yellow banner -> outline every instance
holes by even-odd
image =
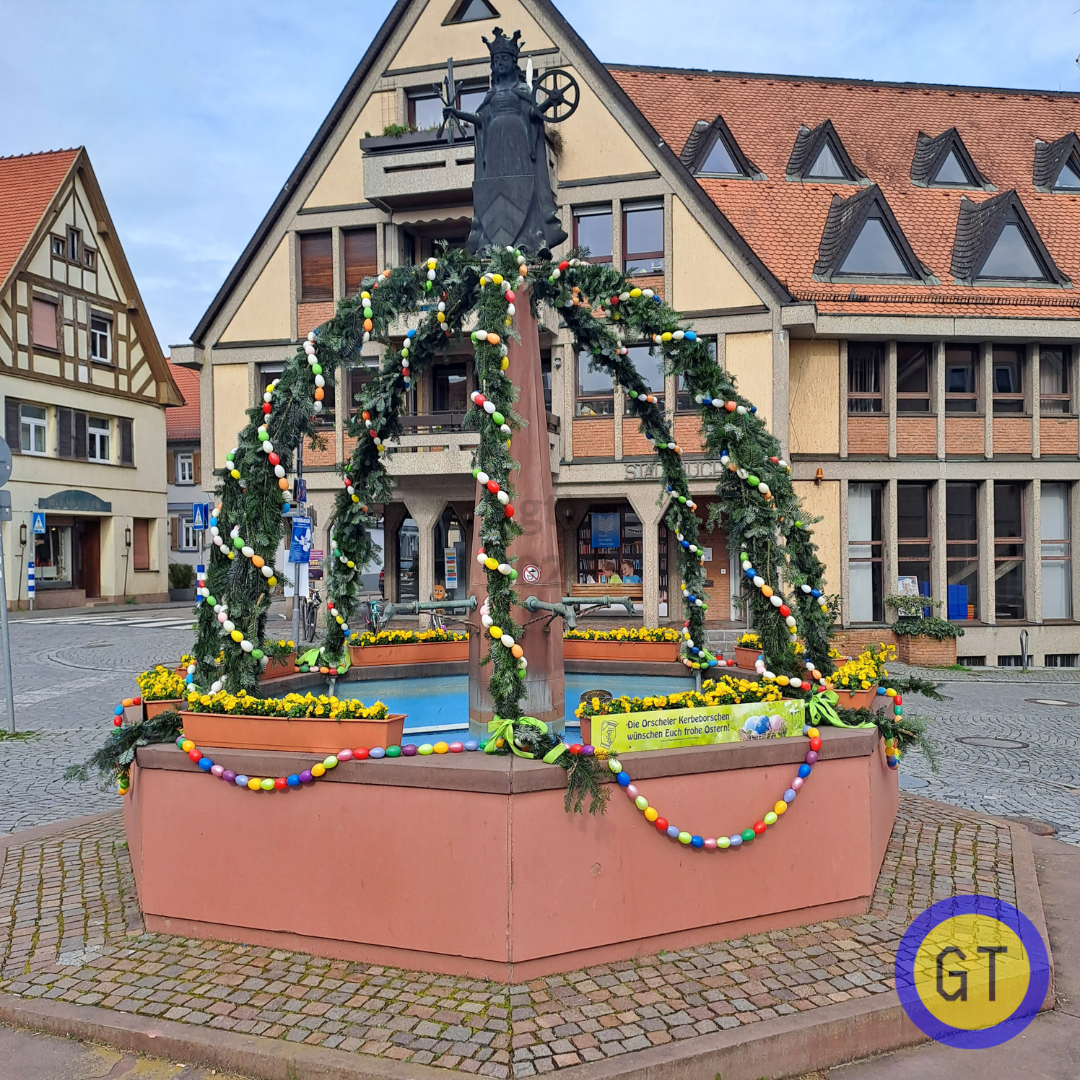
[[[593,744],[615,754],[639,751],[743,741],[756,737],[801,735],[804,724],[804,704],[801,700],[786,700],[713,706],[694,709],[665,710],[600,715],[591,717]]]

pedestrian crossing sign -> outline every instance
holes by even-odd
[[[34,512],[32,515],[32,532],[35,534],[45,534],[46,530],[45,523],[45,513],[41,512]]]

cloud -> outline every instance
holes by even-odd
[[[0,0],[0,23],[5,29],[5,77],[0,83],[0,154],[86,145],[157,333],[164,346],[185,341],[288,177],[391,7],[391,0],[258,0],[184,0],[183,4],[97,0],[88,19],[86,4],[74,0]],[[601,60],[636,64],[1080,90],[1080,74],[1073,61],[1080,35],[1072,6],[1051,0],[934,0],[819,0],[757,0],[752,4],[707,0],[624,0],[617,4],[562,0],[559,7]]]

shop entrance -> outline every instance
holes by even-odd
[[[75,588],[82,588],[87,599],[100,597],[100,520],[96,518],[77,518],[72,529],[72,548],[73,582]]]

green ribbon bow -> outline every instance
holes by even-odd
[[[871,720],[857,724],[848,724],[841,719],[836,711],[835,706],[839,699],[837,693],[831,690],[827,690],[812,695],[808,703],[811,725],[818,728],[824,724],[846,728],[867,728],[876,726]]]
[[[532,717],[509,718],[505,719],[500,717],[496,714],[488,725],[488,739],[483,751],[490,754],[497,752],[499,738],[503,739],[515,755],[524,758],[535,758],[533,753],[519,749],[514,743],[514,724],[524,724],[532,726],[546,733],[548,728],[544,723]],[[554,752],[557,748],[544,757],[544,761],[553,761],[560,755]]]

